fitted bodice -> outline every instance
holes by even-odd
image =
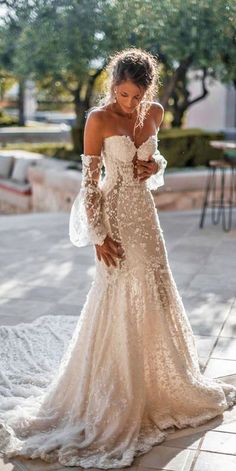
[[[102,187],[104,190],[119,180],[121,181],[123,185],[135,186],[139,185],[144,186],[146,182],[139,182],[139,180],[134,177],[134,169],[133,160],[136,154],[138,159],[147,161],[152,154],[154,154],[157,149],[157,139],[156,135],[148,136],[150,137],[137,148],[135,144],[129,136],[125,135],[114,135],[104,139],[104,143],[102,151],[103,160],[105,167],[105,176],[102,182]]]
[[[150,200],[150,190],[155,190],[164,184],[164,172],[167,162],[157,147],[158,140],[156,135],[149,136],[138,148],[128,135],[112,135],[104,139],[101,155],[88,155],[82,154],[82,161],[83,165],[81,189],[74,202],[71,210],[70,221],[70,237],[75,246],[81,246],[93,244],[102,244],[108,232],[110,233],[115,240],[119,240],[119,229],[116,222],[122,217],[126,204],[130,205],[132,201],[135,208],[139,205],[144,214],[147,208],[146,200],[148,200],[152,206],[155,202]],[[135,159],[147,161],[152,157],[158,165],[158,169],[156,173],[152,174],[142,182],[135,176],[134,165]],[[102,169],[103,163],[105,167],[105,174],[103,174]]]

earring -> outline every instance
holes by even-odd
[[[117,93],[116,89],[113,95],[113,103],[116,103],[117,99],[116,97]]]

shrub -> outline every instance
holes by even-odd
[[[193,167],[202,166],[206,166],[211,159],[218,159],[222,157],[223,152],[210,146],[209,141],[223,139],[223,133],[209,132],[198,129],[174,129],[176,128],[168,130],[160,130],[158,136],[160,141],[159,146],[160,151],[168,161],[168,169],[173,168]],[[33,152],[37,152],[53,158],[74,161],[81,161],[79,153],[74,150],[72,145],[67,143],[45,143],[39,144],[27,143],[21,144],[10,144],[5,147],[9,149],[24,149]]]
[[[9,126],[13,126],[18,125],[18,119],[10,116],[5,113],[1,108],[0,111],[0,127]]]
[[[168,162],[168,168],[173,167],[194,167],[208,164],[209,160],[221,158],[223,154],[222,150],[214,149],[209,143],[210,140],[222,140],[224,136],[222,132],[211,132],[202,130],[197,128],[183,129],[174,128],[167,130],[160,130],[158,136],[160,140],[159,148],[161,153],[164,155]]]

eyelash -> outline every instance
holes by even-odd
[[[128,97],[125,95],[121,94],[122,97]],[[137,100],[141,97],[133,97],[136,98]]]

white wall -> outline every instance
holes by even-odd
[[[223,129],[227,126],[230,126],[226,119],[226,112],[228,91],[226,86],[219,82],[208,78],[206,81],[207,88],[209,91],[208,95],[202,100],[191,106],[186,113],[185,127],[198,127],[209,130],[219,130]],[[191,94],[190,96],[191,100],[201,94],[201,82],[193,78],[192,79],[188,87]],[[193,73],[189,74],[189,78],[193,77]],[[235,106],[235,97],[234,99],[234,103],[231,104]],[[232,122],[231,127],[234,126]]]

